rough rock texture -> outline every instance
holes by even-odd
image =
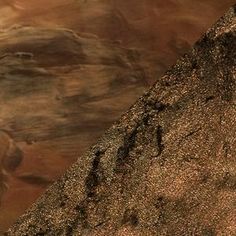
[[[235,157],[236,143],[236,73],[236,19],[235,15],[236,5],[229,11],[194,47],[190,53],[186,55],[156,83],[152,89],[137,101],[135,105],[116,123],[105,134],[93,147],[72,166],[62,178],[52,185],[31,209],[15,223],[6,235],[68,235],[204,235],[236,235],[236,161]]]

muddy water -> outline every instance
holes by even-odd
[[[1,62],[0,69],[0,103],[1,107],[0,116],[0,182],[1,205],[0,216],[0,231],[4,231],[45,191],[46,187],[58,178],[107,128],[171,65],[175,62],[177,58],[189,50],[191,46],[212,23],[223,14],[234,1],[208,0],[203,3],[190,0],[173,1],[145,0],[138,1],[134,0],[66,0],[43,1],[31,0],[0,0],[0,58]]]

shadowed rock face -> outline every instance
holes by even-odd
[[[236,145],[236,130],[235,126],[236,116],[235,104],[236,100],[236,26],[235,5],[221,20],[198,41],[191,52],[182,58],[117,122],[113,125],[97,143],[68,170],[66,174],[51,187],[28,212],[19,219],[5,235],[145,235],[236,235],[235,225],[236,169],[235,155]]]

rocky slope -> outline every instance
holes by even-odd
[[[61,179],[54,183],[32,208],[16,222],[6,235],[150,235],[236,235],[235,225],[236,167],[235,157],[236,143],[236,111],[235,107],[236,97],[236,5],[194,46],[190,53],[179,60],[175,66],[170,70],[117,122],[109,129],[99,142],[95,145],[71,167]]]

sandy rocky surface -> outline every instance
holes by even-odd
[[[5,231],[45,190],[53,182],[60,177],[69,166],[92,144],[100,137],[103,133],[149,86],[155,82],[175,60],[189,50],[191,46],[199,37],[215,20],[221,16],[224,12],[234,1],[209,0],[197,3],[190,0],[174,1],[144,0],[140,0],[138,5],[136,0],[123,1],[111,0],[30,0],[0,0],[0,123],[0,196],[1,200],[0,215],[0,232]]]
[[[236,5],[224,17],[197,42],[191,52],[180,59],[148,92],[143,95],[119,121],[114,124],[98,142],[69,169],[63,177],[53,184],[32,208],[22,216],[6,235],[151,235],[236,235],[236,207],[236,163],[235,159],[236,141],[236,103]]]

